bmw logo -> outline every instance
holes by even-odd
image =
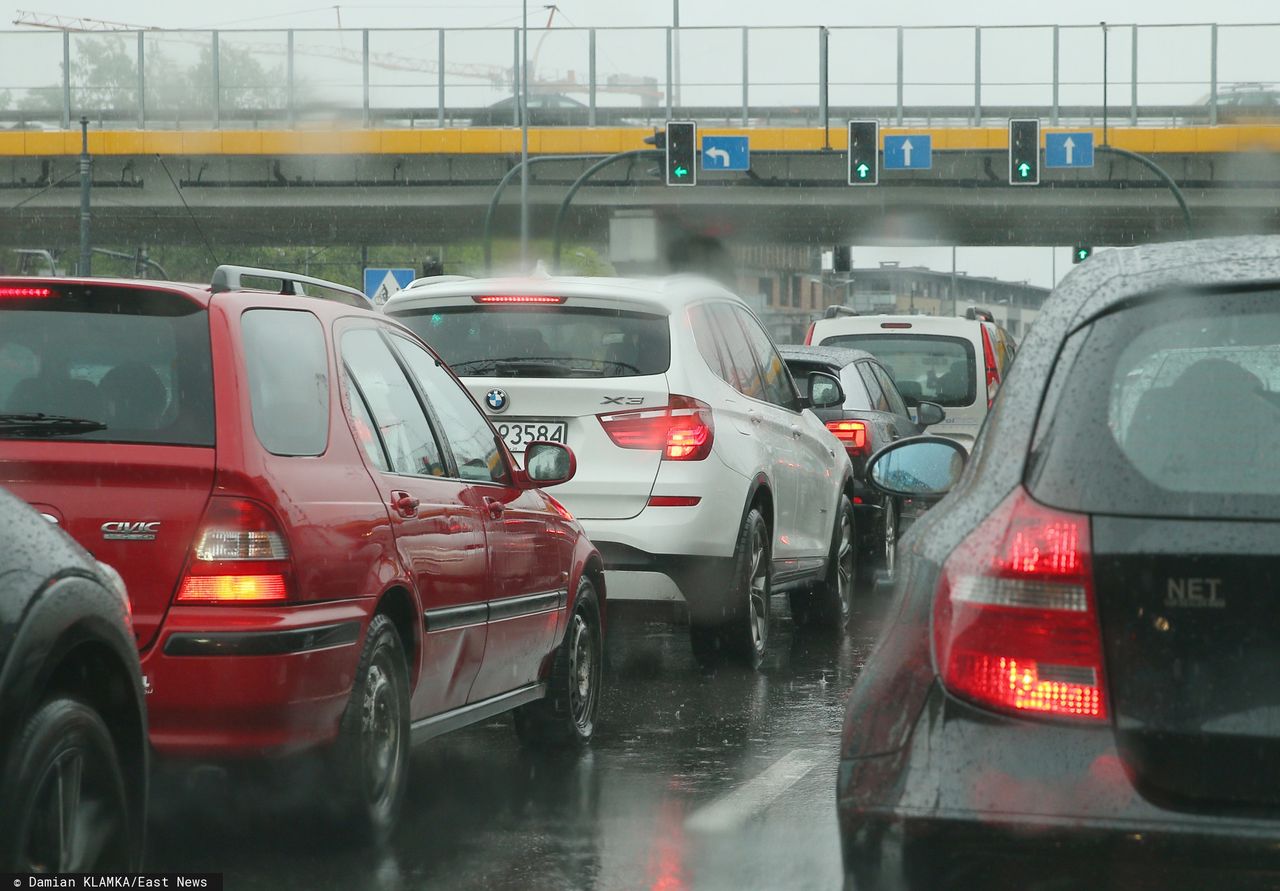
[[[494,388],[487,392],[485,399],[488,408],[493,412],[498,413],[504,411],[508,406],[509,402],[507,394],[502,389]]]

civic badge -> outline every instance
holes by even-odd
[[[508,397],[504,390],[498,388],[494,388],[487,392],[485,399],[487,405],[490,410],[495,413],[499,413],[503,411],[508,407],[509,401]]]

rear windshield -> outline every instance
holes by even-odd
[[[910,405],[927,400],[946,407],[961,407],[973,404],[976,397],[976,366],[974,349],[970,341],[963,338],[917,334],[877,334],[834,335],[823,340],[821,345],[844,347],[865,350],[876,357],[894,380],[901,395]]]
[[[477,306],[408,310],[394,317],[418,333],[459,375],[501,377],[608,378],[662,374],[671,365],[668,316],[608,309],[567,307]]]
[[[1084,512],[1138,516],[1178,516],[1280,519],[1280,329],[1280,291],[1227,295],[1174,296],[1107,315],[1071,336],[1049,387],[1033,445],[1028,482],[1034,495],[1050,504]]]
[[[203,308],[182,296],[156,291],[100,286],[52,286],[53,296],[30,299],[0,298],[0,438],[70,439],[117,442],[207,446],[214,445],[214,412],[208,316]]]

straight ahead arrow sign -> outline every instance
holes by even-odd
[[[1067,165],[1072,165],[1074,153],[1075,144],[1071,137],[1068,136],[1063,143],[1065,151],[1065,159]]]
[[[910,168],[913,147],[909,138],[902,143],[902,148],[905,166]]]

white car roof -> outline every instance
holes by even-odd
[[[480,295],[546,295],[588,299],[593,301],[626,303],[640,309],[667,314],[682,306],[711,297],[742,301],[739,297],[711,279],[690,275],[643,278],[554,276],[535,275],[460,279],[411,285],[391,296],[381,309],[388,314],[443,303],[455,303]]]
[[[830,319],[818,319],[815,325],[815,335],[829,336],[840,333],[906,333],[942,334],[976,337],[976,327],[982,320],[952,317],[902,314],[892,315],[881,315],[838,316]],[[884,323],[899,324],[909,323],[911,328],[883,328]]]

